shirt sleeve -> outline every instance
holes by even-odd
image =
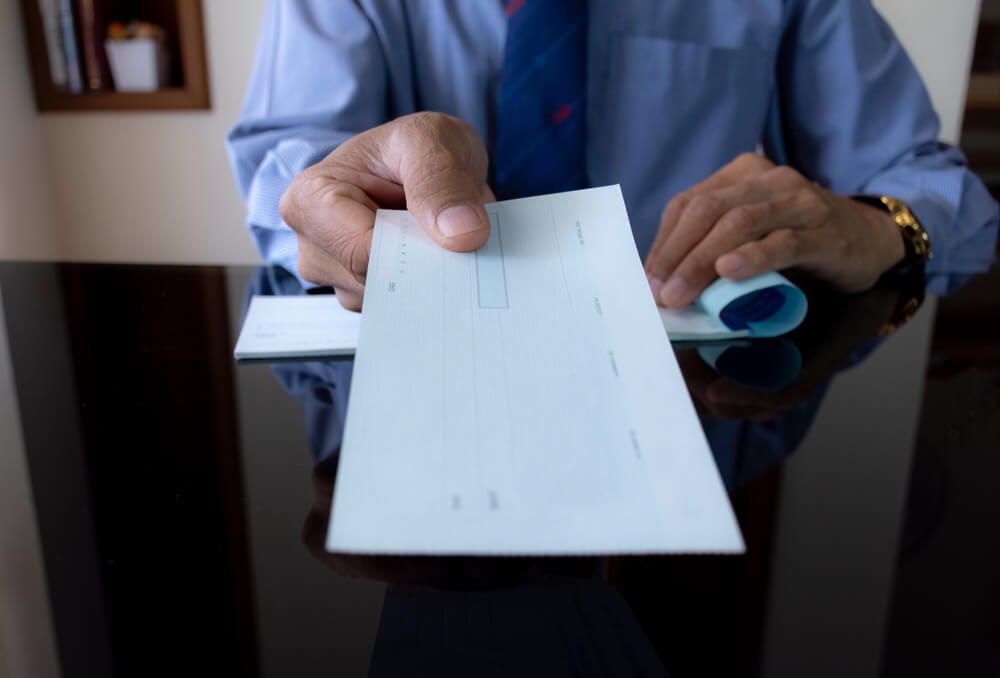
[[[927,264],[927,274],[979,272],[988,269],[997,236],[998,206],[979,179],[968,170],[963,152],[938,141],[940,124],[924,84],[899,41],[868,0],[805,0],[795,3],[777,63],[780,148],[777,155],[815,181],[840,194],[890,195],[907,203],[930,235],[935,257]]]
[[[296,174],[319,161],[351,136],[385,122],[387,82],[385,61],[381,47],[367,16],[355,3],[320,0],[269,0],[265,10],[251,77],[240,118],[227,136],[227,149],[238,187],[247,205],[247,224],[258,249],[266,263],[279,265],[297,274],[298,249],[295,234],[282,220],[278,208],[280,198]]]

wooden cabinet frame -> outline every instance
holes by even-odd
[[[201,0],[173,0],[176,6],[180,54],[176,55],[181,61],[184,86],[146,92],[86,91],[76,95],[54,85],[51,80],[42,22],[37,0],[22,0],[21,3],[37,110],[42,111],[174,110],[211,108],[208,79],[202,7]]]

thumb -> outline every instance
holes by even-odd
[[[486,151],[474,130],[457,119],[442,117],[426,121],[432,129],[417,129],[415,133],[397,136],[399,177],[403,185],[408,210],[418,219],[425,232],[439,245],[452,251],[472,251],[484,245],[489,238],[490,224],[483,202],[487,165]]]

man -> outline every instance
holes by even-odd
[[[432,239],[445,248],[466,252],[486,243],[489,224],[482,202],[507,197],[620,182],[653,294],[661,305],[688,305],[717,275],[738,280],[770,270],[801,269],[846,292],[864,290],[891,268],[927,260],[928,272],[970,273],[987,267],[996,237],[997,207],[957,150],[937,143],[939,124],[923,84],[889,28],[867,0],[589,0],[453,0],[387,1],[271,0],[266,10],[255,65],[242,116],[228,138],[231,161],[248,205],[249,227],[265,259],[295,272],[306,283],[333,285],[345,307],[360,309],[375,211],[380,207],[407,207]]]

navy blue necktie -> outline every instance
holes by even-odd
[[[493,157],[494,189],[498,199],[503,199],[582,188],[586,186],[585,149],[586,55],[587,15],[586,0],[511,0],[505,5],[509,20],[505,57],[498,96],[496,144]]]

